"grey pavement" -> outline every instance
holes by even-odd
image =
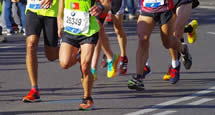
[[[215,40],[215,18],[214,9],[208,8],[198,8],[193,11],[191,19],[196,19],[199,21],[198,36],[196,43],[192,44],[188,44],[193,58],[193,65],[191,69],[186,71],[182,65],[181,70],[181,79],[177,84],[173,85],[167,81],[163,81],[162,77],[166,72],[171,60],[168,52],[162,45],[159,34],[158,28],[156,27],[151,37],[150,44],[150,65],[153,73],[145,79],[144,82],[146,89],[143,91],[128,90],[127,85],[127,81],[131,78],[131,74],[135,73],[135,55],[138,42],[136,31],[136,21],[125,21],[124,24],[128,39],[127,52],[129,60],[128,65],[128,75],[122,76],[117,75],[117,76],[111,79],[106,77],[106,69],[98,68],[98,80],[95,82],[93,90],[93,96],[95,103],[95,110],[91,111],[78,111],[78,106],[81,102],[81,98],[83,94],[83,90],[80,81],[81,74],[79,68],[79,64],[67,70],[61,69],[58,61],[50,62],[46,59],[43,50],[43,42],[41,38],[38,49],[39,67],[39,85],[42,102],[36,103],[23,103],[21,100],[28,92],[30,88],[30,84],[25,65],[25,39],[20,35],[9,37],[7,43],[0,43],[0,115],[122,115],[126,114],[131,115],[188,115],[214,115],[215,111],[215,60],[214,46]],[[116,36],[111,25],[106,25],[106,30],[110,39],[111,47],[115,53],[119,53],[119,48]]]

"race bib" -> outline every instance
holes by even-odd
[[[89,19],[90,17],[88,12],[78,11],[71,10],[65,9],[64,10],[64,25],[65,31],[66,31],[78,34],[79,33],[84,33],[82,34],[88,33],[89,29],[89,21],[90,21]]]
[[[41,9],[40,3],[41,5],[42,0],[29,0],[29,4],[28,8],[33,9]]]
[[[143,5],[144,6],[150,8],[156,8],[162,6],[160,5],[164,5],[165,1],[166,0],[144,0]]]

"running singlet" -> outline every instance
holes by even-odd
[[[2,6],[0,1],[0,16],[1,14],[2,10]]]
[[[141,11],[147,12],[150,13],[155,13],[164,12],[168,10],[172,10],[170,9],[174,8],[173,0],[139,0],[139,3],[141,7]]]
[[[95,16],[90,16],[89,11],[89,10],[91,6],[91,0],[65,0],[65,2],[64,7],[65,5],[64,12],[64,31],[71,34],[76,35],[92,36],[94,34],[99,31],[99,24],[98,24]]]
[[[27,2],[26,11],[30,10],[32,12],[37,13],[35,14],[44,16],[53,17],[57,17],[58,13],[58,0],[53,0],[51,7],[47,9],[42,9],[40,5],[40,2],[41,4],[42,0],[27,0]]]

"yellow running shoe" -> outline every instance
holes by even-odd
[[[107,63],[107,76],[108,78],[112,78],[116,75],[117,71],[117,65],[119,61],[119,55],[118,54],[114,54],[112,61],[108,62]]]
[[[171,75],[171,68],[173,67],[169,66],[168,71],[163,77],[163,80],[167,80],[166,81],[170,80],[171,76],[170,73]]]
[[[187,33],[188,41],[191,45],[192,44],[196,41],[197,37],[197,33],[196,30],[198,27],[198,21],[197,20],[193,20],[187,25],[190,26],[194,29],[193,30],[191,33]]]

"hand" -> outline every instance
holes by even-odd
[[[57,21],[58,29],[58,36],[59,38],[62,37],[62,30],[64,26],[63,21],[63,19],[59,19],[58,17]]]
[[[96,6],[92,6],[89,11],[90,11],[91,16],[98,16],[102,11],[102,9],[100,7]]]
[[[21,0],[11,0],[11,2],[16,3],[20,1]]]
[[[42,0],[41,5],[40,3],[41,7],[42,8],[47,9],[51,7],[53,0]]]

